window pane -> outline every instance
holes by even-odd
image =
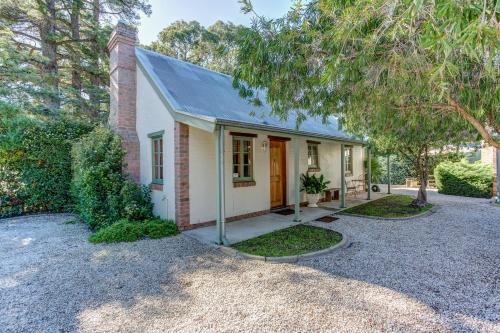
[[[160,136],[156,138],[152,138],[152,176],[153,180],[163,180],[163,140]]]
[[[308,166],[314,168],[320,167],[319,166],[318,147],[316,144],[308,144]]]
[[[251,178],[252,174],[252,166],[251,168],[252,160],[252,143],[253,141],[246,138],[233,137],[233,169],[232,167],[233,174],[233,178]]]
[[[153,166],[157,166],[158,164],[157,143],[158,143],[157,140],[154,140],[153,143]]]
[[[244,141],[244,152],[249,152],[251,149],[251,141],[245,140]]]
[[[241,145],[240,140],[234,139],[233,140],[233,152],[240,152],[241,149],[240,146]]]

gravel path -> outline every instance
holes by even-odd
[[[441,207],[435,214],[408,221],[383,221],[344,216],[336,222],[323,225],[349,235],[353,242],[351,246],[321,257],[302,261],[296,264],[276,264],[232,258],[182,235],[160,240],[146,240],[129,244],[107,245],[92,245],[85,241],[89,233],[82,224],[64,224],[73,218],[67,215],[49,215],[0,220],[0,332],[250,332],[282,331],[287,332],[321,331],[340,332],[500,332],[500,208],[488,204],[487,200],[459,198],[431,193],[430,200]]]

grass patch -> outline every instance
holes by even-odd
[[[428,204],[422,208],[414,208],[409,206],[414,198],[407,195],[391,195],[383,198],[379,199],[344,210],[343,212],[351,214],[363,215],[381,217],[391,218],[410,217],[419,214],[428,210],[434,205]]]
[[[132,242],[147,237],[155,239],[176,235],[179,233],[176,224],[172,221],[157,219],[152,219],[141,222],[130,221],[125,219],[123,219],[109,226],[101,228],[89,237],[89,241],[93,243],[107,243]]]
[[[297,255],[320,250],[330,247],[338,243],[342,240],[342,234],[331,230],[307,225],[297,225],[289,228],[279,230],[251,239],[240,242],[231,246],[237,250],[254,255],[274,257]]]
[[[81,221],[77,219],[72,219],[74,220],[70,220],[63,223],[66,225],[70,225],[80,223]]]

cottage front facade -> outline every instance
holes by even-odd
[[[217,223],[220,228],[219,242],[223,242],[224,222],[267,213],[272,210],[291,206],[295,208],[296,219],[300,219],[300,204],[306,200],[300,191],[299,175],[306,172],[324,175],[331,187],[340,189],[340,200],[344,199],[346,182],[365,177],[366,150],[361,140],[351,137],[340,129],[337,120],[331,117],[326,125],[319,119],[308,119],[296,129],[294,116],[285,121],[273,116],[268,105],[257,107],[242,99],[233,87],[230,76],[136,47],[136,31],[119,22],[109,42],[111,102],[110,124],[122,137],[126,152],[127,170],[135,180],[151,188],[155,214],[163,218],[174,219],[181,230]]]

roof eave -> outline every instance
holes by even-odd
[[[258,130],[270,131],[295,136],[309,137],[312,138],[324,139],[341,142],[364,145],[367,143],[362,140],[346,138],[344,137],[334,136],[316,133],[301,131],[287,129],[268,125],[258,124],[253,124],[242,122],[235,121],[224,119],[216,119],[216,125],[222,125],[243,128]]]

